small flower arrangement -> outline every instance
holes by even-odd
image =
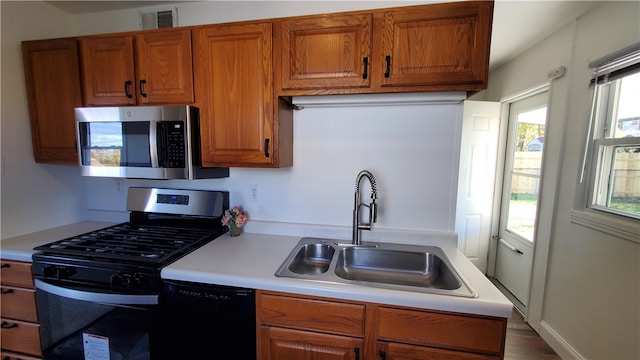
[[[221,221],[223,225],[228,226],[230,229],[235,228],[240,228],[246,223],[248,219],[247,215],[243,212],[241,208],[236,206],[231,209],[225,210],[224,214]]]

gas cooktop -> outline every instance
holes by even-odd
[[[128,192],[127,208],[130,212],[129,222],[119,224],[53,242],[34,248],[32,272],[35,278],[73,284],[79,284],[147,291],[160,291],[160,272],[162,268],[225,233],[227,229],[222,225],[221,220],[225,210],[229,208],[229,193],[224,191],[187,190],[131,187]]]
[[[34,249],[52,254],[78,256],[96,259],[106,259],[137,262],[152,264],[164,264],[224,233],[222,228],[210,229],[141,225],[129,223],[120,224],[39,246]]]

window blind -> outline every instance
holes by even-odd
[[[640,42],[639,42],[608,55],[590,62],[589,67],[593,69],[591,80],[591,85],[600,84],[615,80],[640,70]]]

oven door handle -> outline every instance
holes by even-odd
[[[85,301],[117,305],[157,305],[159,296],[157,295],[141,295],[119,294],[112,294],[83,291],[57,286],[38,279],[34,279],[34,283],[36,288],[55,295],[67,298]]]

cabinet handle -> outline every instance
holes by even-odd
[[[125,94],[127,98],[131,99],[133,96],[129,91],[130,86],[132,85],[132,81],[130,80],[126,81],[125,82]]]
[[[268,138],[264,140],[264,156],[267,158],[271,157],[270,156],[269,151],[269,147],[270,139]]]
[[[385,79],[390,77],[390,69],[391,57],[392,56],[389,55],[385,56],[386,66],[386,70],[384,74]]]
[[[147,97],[147,93],[144,92],[144,85],[146,84],[146,80],[140,80],[139,86],[140,90],[140,94],[144,97],[146,98]]]
[[[381,350],[380,352],[379,350],[379,359],[382,360],[386,360],[386,352]]]
[[[368,57],[364,57],[363,59],[364,71],[362,77],[363,79],[367,79],[368,77]]]
[[[8,322],[4,321],[3,321],[0,326],[2,329],[6,329],[17,328],[18,326],[18,324],[16,323],[9,324]]]
[[[0,268],[9,268],[10,266],[10,264],[9,263],[5,263],[1,265]]]
[[[357,347],[354,348],[355,360],[359,360],[360,351],[361,350]]]
[[[4,295],[5,294],[10,294],[14,292],[13,289],[2,289],[0,292],[0,293]]]

